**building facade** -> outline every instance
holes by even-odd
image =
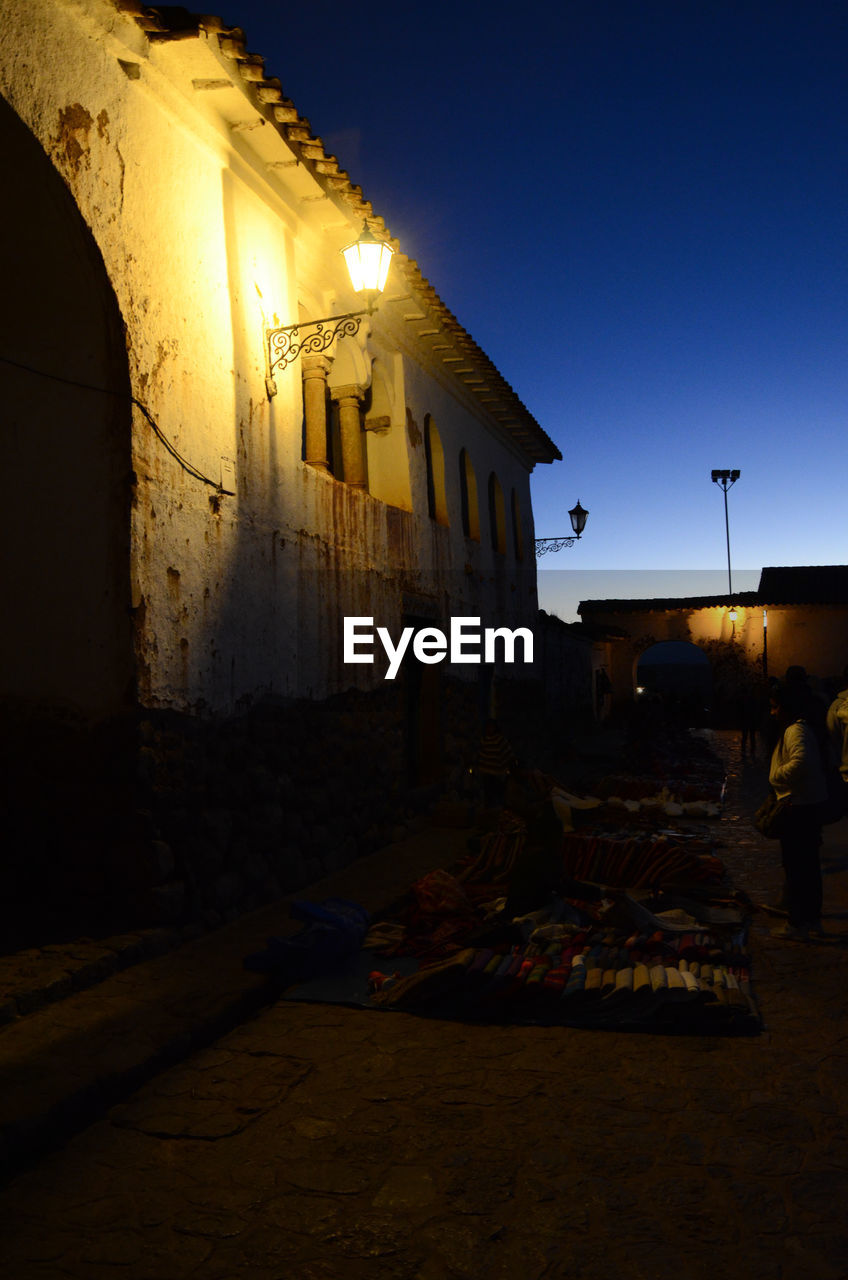
[[[6,610],[0,667],[0,695],[25,724],[33,708],[58,710],[81,725],[139,723],[139,712],[230,722],[257,707],[371,692],[386,701],[385,663],[344,663],[343,617],[370,617],[396,635],[404,625],[446,626],[451,615],[480,616],[482,626],[533,626],[537,610],[530,473],[560,456],[556,447],[438,295],[245,40],[243,31],[180,9],[149,9],[130,0],[8,0],[0,33],[0,132],[16,183],[3,212],[6,256],[1,356],[8,480],[2,513]],[[286,364],[269,333],[302,322],[297,340],[327,331],[315,321],[362,311],[339,252],[365,228],[397,250],[378,310],[326,344],[309,342]],[[421,665],[406,675],[400,726],[408,778],[435,777],[446,730],[433,716],[435,686],[450,674]],[[160,722],[147,718],[140,747],[155,755],[144,775],[164,791]],[[320,867],[301,850],[291,877],[301,879]],[[367,737],[370,721],[360,703],[356,731]],[[454,668],[465,684],[480,672]]]

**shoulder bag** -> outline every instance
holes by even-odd
[[[789,798],[778,799],[773,791],[758,809],[754,817],[754,824],[765,837],[772,839],[780,839],[785,827],[786,815],[790,805]]]

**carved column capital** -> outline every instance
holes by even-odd
[[[320,379],[325,381],[332,366],[332,357],[319,354],[301,356],[301,372],[303,380],[312,379]]]
[[[354,401],[358,404],[364,399],[365,391],[361,386],[354,384],[350,384],[338,387],[331,387],[331,397],[341,405],[343,401]]]

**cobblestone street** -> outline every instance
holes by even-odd
[[[208,1280],[479,1280],[597,1280],[617,1273],[633,1280],[843,1280],[848,1274],[848,1034],[845,961],[848,938],[848,821],[826,831],[824,941],[800,946],[768,937],[769,916],[758,911],[752,927],[754,989],[765,1021],[762,1035],[738,1038],[673,1036],[535,1027],[467,1025],[392,1013],[281,1001],[153,1080],[61,1148],[11,1180],[0,1194],[0,1273],[9,1280],[179,1280],[196,1276]],[[758,902],[775,900],[779,885],[776,850],[750,826],[750,815],[765,789],[763,760],[743,760],[729,734],[713,739],[727,760],[729,783],[719,851],[737,885]]]

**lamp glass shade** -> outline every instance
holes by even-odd
[[[586,522],[589,512],[583,509],[578,499],[576,506],[569,511],[569,515],[573,531],[579,539],[585,527]]]
[[[384,288],[392,256],[394,251],[387,242],[377,240],[366,227],[358,240],[342,250],[351,280],[354,291],[381,292]]]

